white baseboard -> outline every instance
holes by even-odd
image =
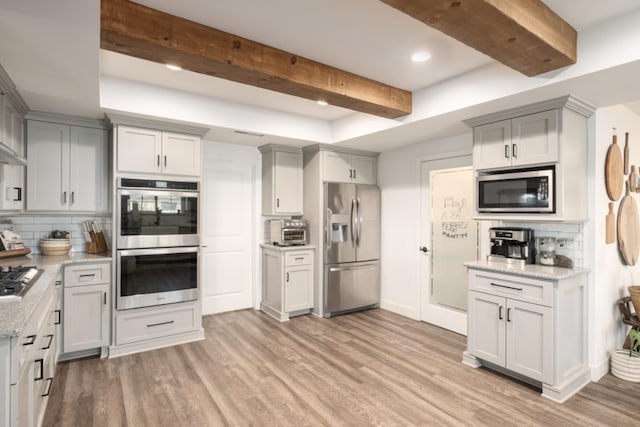
[[[176,335],[147,340],[136,343],[117,346],[111,346],[109,349],[109,358],[119,357],[136,353],[167,347],[178,345],[205,339],[204,333],[204,329],[199,329],[199,330],[178,335]]]
[[[419,312],[414,308],[392,302],[388,300],[381,300],[380,307],[381,308],[403,316],[416,320],[420,320],[419,316]]]
[[[610,360],[608,356],[602,360],[590,366],[591,372],[591,381],[597,382],[609,372],[610,368]]]

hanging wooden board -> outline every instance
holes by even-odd
[[[638,234],[640,231],[640,218],[638,214],[638,208],[635,199],[630,195],[628,182],[627,182],[625,195],[620,203],[617,220],[617,229],[618,247],[621,255],[627,265],[635,265],[638,259],[640,252],[640,237]]]
[[[615,243],[615,222],[614,205],[611,201],[608,205],[609,210],[606,216],[605,231],[605,244]]]
[[[608,149],[605,162],[605,181],[607,193],[611,201],[615,201],[619,200],[622,194],[623,186],[623,162],[621,150],[617,143],[617,137],[614,133],[612,143]]]

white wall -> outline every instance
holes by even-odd
[[[451,152],[471,151],[472,143],[472,136],[470,132],[457,136],[415,144],[381,154],[378,163],[378,181],[381,192],[381,307],[415,319],[420,318],[420,254],[418,249],[420,245],[420,180],[418,163],[420,159]]]
[[[584,265],[593,269],[590,277],[591,301],[593,309],[590,313],[590,357],[592,367],[601,373],[608,370],[608,351],[622,346],[626,329],[620,321],[620,315],[615,303],[620,297],[628,295],[627,286],[640,283],[640,263],[633,266],[624,265],[616,244],[605,244],[605,218],[608,211],[608,201],[604,178],[604,166],[607,151],[612,139],[612,127],[617,128],[618,142],[622,150],[624,146],[625,132],[629,132],[630,164],[640,166],[640,117],[624,106],[614,106],[606,108],[598,109],[595,114],[595,149],[594,162],[590,169],[593,174],[593,211],[587,226],[593,234],[593,246],[585,248],[585,260],[592,259],[593,265]],[[614,203],[614,211],[617,216],[619,201]],[[636,202],[640,199],[640,194],[632,194]]]

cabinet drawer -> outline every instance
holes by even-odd
[[[537,280],[524,277],[479,271],[470,272],[469,289],[494,295],[507,297],[516,300],[549,306],[553,306],[553,283],[543,280]]]
[[[285,267],[300,265],[308,265],[312,263],[312,251],[289,251],[285,253]]]
[[[106,263],[100,264],[78,265],[75,266],[66,267],[64,273],[64,286],[66,287],[88,285],[110,283],[110,264]]]
[[[148,312],[119,315],[116,321],[117,326],[116,341],[117,345],[132,343],[154,338],[168,336],[197,330],[196,311],[194,306],[184,306],[171,309],[158,309]]]

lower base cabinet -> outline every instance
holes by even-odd
[[[292,316],[310,313],[313,307],[314,275],[314,246],[300,246],[284,247],[262,244],[262,295],[261,310],[281,321],[286,321]]]
[[[467,349],[463,357],[463,362],[474,367],[485,365],[541,387],[543,396],[558,402],[563,402],[591,380],[587,364],[586,335],[586,271],[582,270],[547,279],[534,276],[519,275],[469,268],[468,319]]]

